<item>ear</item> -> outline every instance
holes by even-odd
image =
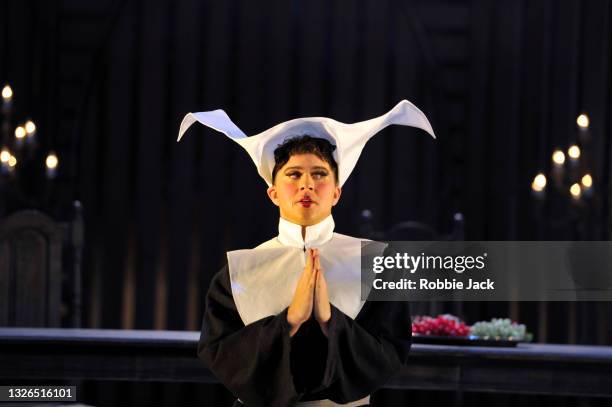
[[[342,191],[341,187],[337,186],[336,186],[334,190],[333,201],[332,207],[333,206],[335,206],[338,202],[340,198]]]
[[[268,196],[273,203],[277,206],[279,206],[278,198],[277,197],[277,192],[274,184],[267,189],[267,192]]]

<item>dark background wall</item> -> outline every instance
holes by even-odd
[[[223,108],[247,134],[256,134],[281,121],[303,116],[328,116],[348,123],[380,115],[405,97],[426,112],[439,138],[435,141],[419,130],[392,127],[372,139],[344,188],[343,198],[334,213],[338,232],[359,235],[362,209],[372,210],[376,228],[382,231],[403,220],[419,220],[448,233],[454,213],[464,213],[467,240],[609,239],[610,161],[612,130],[612,5],[608,0],[570,1],[541,0],[329,1],[203,1],[189,0],[3,1],[0,7],[0,79],[13,85],[16,114],[37,120],[41,148],[58,151],[61,175],[42,199],[33,180],[21,180],[30,206],[38,206],[57,218],[67,218],[71,200],[80,199],[85,209],[86,237],[84,268],[84,326],[110,328],[199,329],[204,295],[212,275],[222,266],[226,250],[251,247],[275,235],[278,213],[265,195],[265,185],[240,147],[211,130],[194,127],[180,144],[175,143],[178,126],[185,112]],[[607,322],[608,304],[470,303],[462,308],[468,321],[507,315],[527,323],[538,341],[610,344],[612,329]],[[554,197],[538,208],[530,193],[530,184],[537,171],[549,171],[551,150],[566,147],[576,139],[576,116],[584,111],[589,114],[595,195],[585,216],[562,197]],[[24,205],[6,195],[7,213]]]
[[[435,142],[419,130],[394,127],[373,138],[345,187],[343,197],[334,214],[339,232],[359,235],[362,209],[372,210],[376,229],[384,230],[403,220],[420,220],[444,233],[450,230],[453,213],[464,213],[467,240],[608,239],[611,117],[610,20],[612,12],[609,1],[354,1],[267,1],[112,1],[82,2],[65,0],[52,2],[2,2],[3,27],[0,40],[2,78],[13,86],[16,115],[33,117],[38,124],[41,149],[55,149],[60,157],[60,174],[46,200],[38,199],[33,182],[22,180],[32,207],[37,205],[59,218],[66,217],[73,198],[84,202],[87,229],[85,261],[86,326],[198,329],[203,295],[212,274],[223,264],[225,250],[254,246],[274,235],[278,214],[265,195],[265,186],[243,150],[211,130],[195,126],[181,143],[174,143],[179,123],[185,112],[223,108],[247,134],[255,134],[281,121],[303,116],[329,116],[348,123],[380,115],[404,97],[414,102],[429,116],[439,138]],[[534,174],[549,169],[552,149],[565,148],[576,139],[576,115],[586,111],[591,118],[592,167],[596,193],[586,236],[577,233],[572,208],[549,198],[541,218],[529,190]],[[11,202],[6,211],[15,210],[22,202]]]

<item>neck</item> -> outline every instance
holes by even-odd
[[[316,224],[312,225],[302,225],[291,222],[281,217],[279,223],[279,240],[285,245],[303,248],[304,247],[318,246],[325,243],[332,238],[334,226],[333,218],[329,214],[329,216]]]

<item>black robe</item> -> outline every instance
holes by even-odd
[[[332,305],[327,338],[322,332],[317,322],[312,318],[301,326],[293,337],[288,336],[290,328],[287,319],[287,308],[275,316],[269,316],[245,326],[240,317],[232,296],[229,273],[226,266],[213,277],[206,299],[206,308],[197,354],[222,383],[248,407],[284,407],[293,405],[298,401],[329,399],[337,403],[347,403],[365,397],[381,386],[406,363],[412,341],[411,324],[408,302],[389,302],[367,301],[354,320]]]

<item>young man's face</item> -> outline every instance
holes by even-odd
[[[331,214],[331,209],[339,200],[341,193],[341,188],[335,184],[335,176],[328,163],[315,155],[309,153],[290,156],[288,161],[276,174],[274,185],[268,188],[268,194],[273,203],[279,207],[281,217],[293,223],[305,226],[317,224]]]

